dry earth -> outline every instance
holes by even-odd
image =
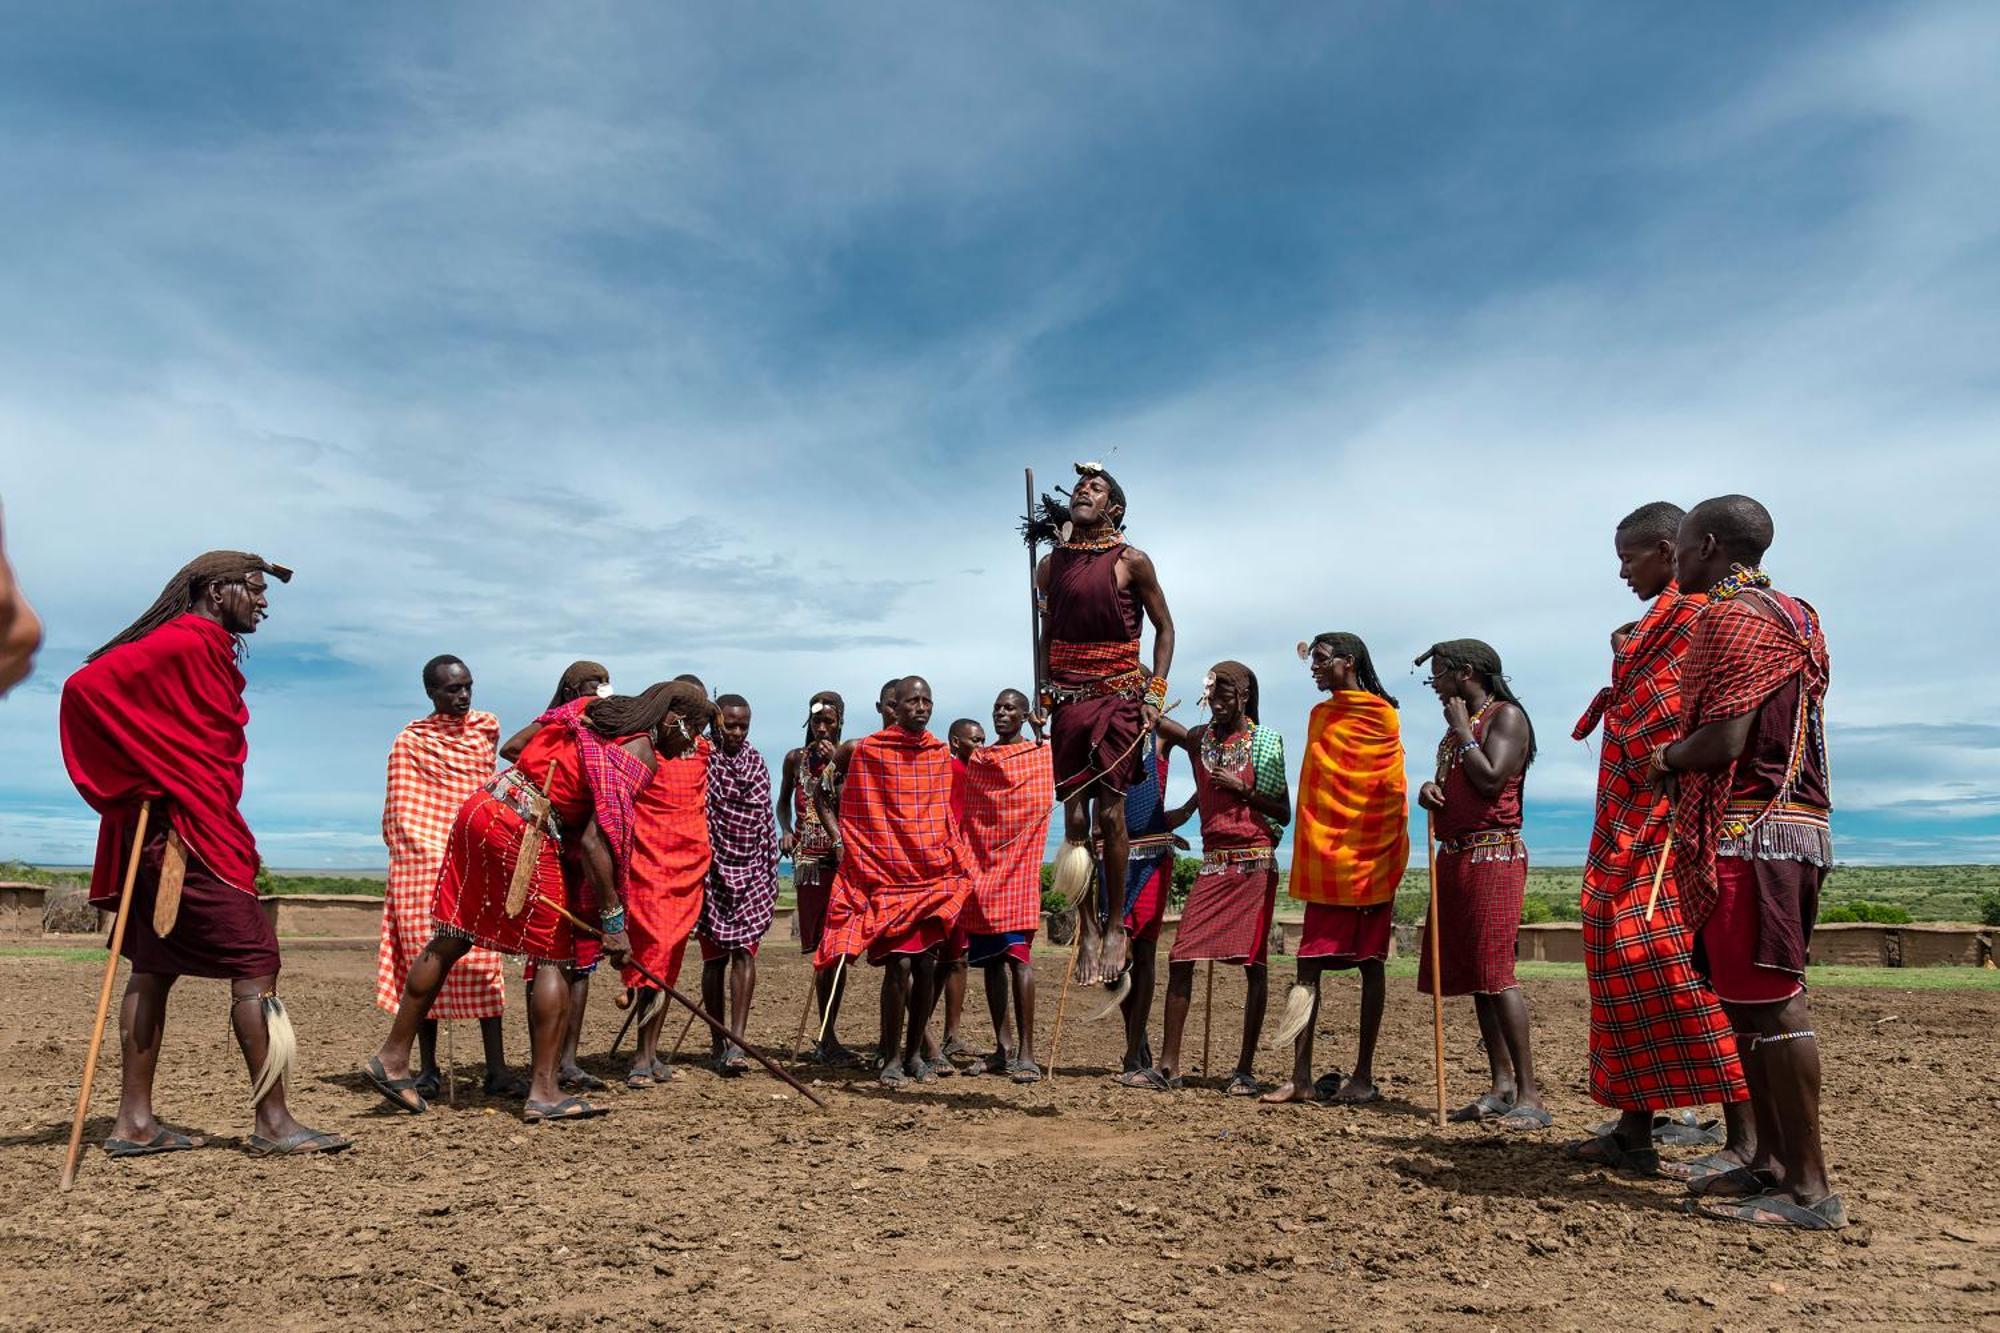
[[[8,1017],[0,1057],[0,1168],[12,1206],[0,1228],[0,1324],[13,1329],[685,1326],[716,1319],[752,1326],[1303,1326],[1524,1328],[2000,1325],[2000,1215],[1991,1181],[2000,1111],[2000,1050],[1993,992],[1824,990],[1817,1009],[1827,1063],[1828,1150],[1857,1224],[1836,1237],[1756,1232],[1683,1218],[1673,1185],[1601,1176],[1564,1161],[1556,1142],[1600,1117],[1582,1093],[1587,1004],[1580,982],[1529,983],[1558,1133],[1529,1138],[1428,1120],[1429,1006],[1397,980],[1380,1060],[1390,1100],[1366,1109],[1262,1108],[1197,1087],[1172,1097],[1111,1087],[1115,1032],[1069,1024],[1067,1073],[1036,1088],[962,1077],[890,1094],[864,1082],[829,1084],[831,1114],[817,1113],[763,1075],[728,1082],[685,1062],[675,1082],[647,1093],[606,1093],[616,1113],[599,1122],[534,1129],[471,1094],[418,1120],[387,1114],[350,1073],[379,1037],[368,955],[294,952],[284,982],[305,1048],[294,1101],[310,1122],[353,1134],[358,1146],[340,1157],[271,1164],[231,1149],[248,1124],[218,983],[184,983],[171,1023],[159,1098],[171,1121],[225,1138],[207,1150],[115,1165],[92,1150],[73,1194],[54,1191],[98,966],[50,957],[0,958]],[[772,949],[752,1036],[787,1044],[806,973],[789,947]],[[1347,980],[1328,992],[1322,1052],[1346,1060],[1354,991]],[[1481,1068],[1464,1005],[1450,1014],[1451,1076],[1469,1093]],[[1240,1012],[1234,973],[1217,976],[1217,1063]],[[89,1132],[106,1132],[117,1074],[109,1053]],[[585,1048],[606,1050],[618,1012],[598,998]],[[466,1023],[453,1044],[476,1075],[476,1028]],[[864,995],[847,1034],[859,1038],[873,1015]]]

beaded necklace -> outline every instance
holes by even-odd
[[[1224,771],[1235,773],[1245,767],[1250,761],[1255,723],[1243,727],[1226,743],[1217,744],[1213,725],[1204,728],[1200,748],[1204,768],[1210,772]]]
[[[1439,744],[1437,752],[1437,781],[1442,783],[1445,776],[1460,760],[1462,745],[1448,728]],[[1469,727],[1473,732],[1476,740],[1481,734],[1479,728],[1484,717],[1497,701],[1497,696],[1489,696],[1469,721]]]
[[[1125,544],[1125,539],[1122,533],[1114,530],[1102,537],[1091,539],[1065,538],[1056,544],[1058,549],[1088,552],[1109,550]]]
[[[1753,568],[1735,565],[1728,574],[1710,589],[1708,595],[1712,601],[1723,601],[1734,597],[1746,588],[1769,588],[1772,584],[1772,578],[1758,567]]]

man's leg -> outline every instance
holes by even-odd
[[[164,1028],[168,997],[177,977],[171,974],[132,972],[120,1003],[121,1084],[119,1108],[110,1137],[143,1144],[149,1142],[161,1131],[152,1106],[152,1090]]]
[[[642,985],[634,993],[633,1004],[642,1014],[650,1007],[657,1011],[636,1024],[635,1043],[627,1076],[627,1087],[645,1087],[662,1077],[671,1077],[671,1072],[662,1060],[659,1051],[659,1040],[670,1005],[665,1002],[665,993]]]
[[[1385,1005],[1386,991],[1385,964],[1381,959],[1363,959],[1357,965],[1361,990],[1358,1049],[1355,1067],[1336,1094],[1336,1101],[1357,1103],[1375,1100],[1380,1095],[1373,1078],[1372,1063],[1376,1049]]]
[[[404,992],[388,1033],[375,1054],[390,1081],[408,1077],[411,1049],[437,995],[441,991],[453,965],[470,950],[473,942],[458,936],[440,934],[432,939],[406,974]]]
[[[1181,1068],[1180,1050],[1184,1027],[1190,1009],[1195,967],[1193,962],[1170,962],[1165,1007],[1163,1042],[1158,1071],[1170,1079],[1179,1076]]]
[[[253,1082],[264,1068],[269,1050],[269,1025],[261,1002],[264,996],[275,994],[277,975],[269,975],[231,981],[231,1026]],[[279,1077],[255,1107],[256,1134],[266,1139],[279,1142],[296,1135],[314,1133],[291,1116],[286,1103],[284,1079]]]
[[[902,1053],[904,1069],[920,1079],[927,1077],[921,1053],[929,1022],[942,990],[937,950],[933,948],[916,954],[904,956],[907,961],[907,1021]]]
[[[818,1004],[818,1009],[824,1032],[824,1045],[818,1048],[820,1058],[836,1058],[849,1054],[838,1038],[837,1027],[841,1005],[847,985],[847,968],[837,963],[816,969],[814,983]]]
[[[1004,971],[1010,981],[1015,1012],[1018,1017],[1019,1043],[1019,1059],[1026,1064],[1035,1064],[1036,980],[1031,962],[1017,960],[1010,957],[999,967],[993,968],[988,972]]]
[[[517,1097],[524,1095],[526,1086],[513,1076],[507,1066],[505,1054],[504,1021],[498,1015],[479,1019],[485,1065],[484,1091],[486,1095]]]
[[[1755,1110],[1751,1098],[1740,1101],[1724,1103],[1722,1108],[1725,1127],[1725,1144],[1718,1154],[1746,1167],[1757,1161],[1759,1152]],[[1743,1064],[1747,1079],[1748,1061],[1744,1059]]]
[[[529,1102],[549,1107],[563,1098],[558,1085],[560,1059],[569,1025],[570,1011],[578,980],[587,982],[587,977],[573,977],[567,968],[546,964],[538,967],[530,987],[528,1006],[528,1020],[531,1048]]]
[[[757,981],[757,954],[746,948],[731,949],[729,957],[730,999],[729,1027],[739,1048],[744,1040]]]
[[[442,1073],[437,1054],[439,1027],[437,1020],[428,1018],[420,1026],[418,1032],[419,1071],[420,1081],[427,1081],[435,1087],[441,1085]],[[430,1091],[423,1091],[421,1085],[419,1089],[427,1098],[436,1094]]]
[[[1292,1073],[1288,1081],[1261,1098],[1265,1102],[1274,1104],[1315,1101],[1314,1080],[1311,1070],[1315,1031],[1320,1001],[1320,983],[1324,966],[1320,958],[1298,960],[1296,985],[1309,988],[1312,992],[1311,1012],[1306,1024],[1295,1040]]]
[[[1077,936],[1073,980],[1080,984],[1091,984],[1099,979],[1100,958],[1103,946],[1103,921],[1097,910],[1097,899],[1086,893],[1085,897],[1073,905],[1075,909]],[[1090,847],[1092,824],[1090,788],[1083,793],[1073,795],[1064,802],[1065,834],[1067,842]],[[1099,858],[1100,867],[1106,858]]]
[[[1095,827],[1103,843],[1100,882],[1100,902],[1105,922],[1100,954],[1099,979],[1107,983],[1114,981],[1124,972],[1129,962],[1130,940],[1124,922],[1124,910],[1129,849],[1123,793],[1100,792],[1096,799]]]
[[[1013,1025],[1010,1017],[1007,979],[1002,966],[989,964],[982,969],[986,998],[995,1036],[994,1055],[986,1062],[987,1072],[1004,1073],[1014,1057],[1014,1044]]]
[[[1531,1017],[1529,1004],[1520,986],[1514,986],[1488,997],[1495,1012],[1513,1071],[1516,1110],[1545,1109],[1534,1075],[1531,1047]]]
[[[1256,1049],[1262,1029],[1268,1002],[1268,966],[1262,963],[1245,965],[1246,994],[1244,1024],[1238,1060],[1231,1079],[1242,1078],[1255,1082],[1254,1067]]]
[[[879,1062],[884,1066],[901,1062],[901,1033],[907,1011],[911,984],[911,954],[896,954],[889,957],[882,969],[880,1028],[877,1054]],[[922,1034],[920,1030],[916,1033],[916,1042],[921,1043]]]
[[[1132,988],[1122,1006],[1126,1041],[1123,1070],[1128,1073],[1148,1067],[1152,1064],[1148,1047],[1148,1031],[1156,974],[1157,940],[1134,937],[1132,941]]]
[[[1473,997],[1478,1023],[1489,1060],[1490,1080],[1489,1096],[1504,1104],[1514,1103],[1516,1093],[1515,1073],[1493,995],[1476,992]]]
[[[566,983],[568,992],[565,1008],[565,1026],[561,1034],[557,1076],[563,1082],[576,1084],[587,1090],[602,1087],[602,1081],[582,1070],[578,1062],[578,1050],[589,994],[591,977],[589,973],[578,973]],[[537,984],[542,969],[537,970]]]
[[[1814,1205],[1832,1193],[1825,1166],[1820,1128],[1820,1057],[1806,996],[1803,992],[1779,1004],[1724,1006],[1739,1033],[1753,1033],[1759,1038],[1742,1059],[1747,1074],[1756,1069],[1751,1100],[1756,1107],[1760,1164],[1778,1179],[1778,1191],[1801,1205]],[[1740,1046],[1752,1044],[1739,1037]]]
[[[701,987],[702,1005],[710,1014],[726,1020],[725,1003],[725,987],[730,959],[726,954],[717,958],[705,960],[702,969]],[[724,1041],[710,1028],[709,1033],[712,1060],[720,1061],[724,1054]]]
[[[968,963],[961,958],[944,966],[944,1013],[942,1054],[948,1059],[959,1047],[963,1008],[968,978]]]

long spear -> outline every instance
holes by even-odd
[[[1446,1075],[1444,1049],[1439,909],[1437,890],[1435,816],[1427,813],[1426,836],[1429,897],[1426,912],[1427,946],[1431,973],[1434,1029],[1434,1063],[1437,1103],[1436,1112],[1439,1128],[1446,1126]]]
[[[145,841],[151,801],[149,797],[141,805],[118,904],[90,1042],[82,1075],[77,1105],[60,1180],[60,1189],[66,1192],[73,1188],[81,1151],[82,1139],[124,937],[129,918],[136,875]]]
[[[725,1040],[734,1041],[733,1034],[719,1021],[636,960],[628,957],[630,965],[670,999],[686,1007]],[[774,1076],[822,1109],[829,1109],[824,1101],[746,1040],[736,1044]],[[566,906],[538,893],[537,897],[571,923],[573,927],[601,940],[605,933],[570,911]]]
[[[1032,708],[1038,710],[1041,706],[1041,685],[1042,659],[1040,649],[1040,603],[1037,581],[1039,557],[1033,526],[1035,515],[1036,497],[1033,468],[1025,468],[1026,507],[1024,511],[1024,518],[1028,526],[1028,553],[1031,642],[1031,690]]]

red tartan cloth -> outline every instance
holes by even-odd
[[[1041,910],[1041,868],[1046,846],[1048,824],[1055,801],[1049,748],[1039,743],[988,746],[973,752],[966,765],[964,830],[973,865],[973,893],[961,925],[974,934],[1001,934],[1038,929]]]
[[[933,735],[888,728],[855,743],[838,809],[845,853],[829,901],[817,958],[821,967],[903,938],[930,922],[943,927],[946,935],[957,921],[971,890],[970,855],[950,811],[951,772],[948,746]]]
[[[1582,896],[1582,932],[1591,997],[1590,1068],[1592,1097],[1608,1106],[1627,1111],[1736,1100],[1746,1095],[1729,1020],[1692,965],[1693,936],[1681,919],[1672,858],[1662,881],[1659,908],[1650,924],[1644,919],[1654,871],[1667,839],[1670,805],[1646,780],[1651,751],[1678,735],[1681,700],[1680,677],[1687,646],[1706,599],[1669,589],[1647,610],[1614,658],[1612,681],[1572,733],[1582,739],[1602,716],[1604,722],[1596,810]]]
[[[389,859],[378,959],[376,1003],[391,1014],[400,1006],[408,971],[434,935],[433,898],[455,815],[467,797],[494,776],[500,721],[491,713],[472,711],[460,718],[434,714],[411,722],[395,738],[388,759],[382,829]],[[475,947],[453,966],[428,1015],[435,1020],[482,1019],[503,1014],[504,980],[500,955]]]
[[[1515,954],[1528,866],[1525,850],[1518,850],[1512,859],[1475,860],[1476,852],[1438,853],[1436,860],[1436,894],[1443,996],[1499,992],[1516,986]],[[1418,989],[1427,995],[1432,990],[1429,940],[1422,939]]]
[[[651,776],[643,763],[623,747],[624,738],[606,739],[589,726],[584,713],[595,700],[584,697],[550,710],[537,719],[546,732],[552,725],[575,742],[575,763],[580,765],[583,785],[590,794],[592,813],[611,851],[621,892],[629,864],[634,827],[634,801]],[[528,752],[524,750],[521,762],[526,762]],[[573,835],[582,830],[565,830]]]
[[[567,882],[555,837],[545,837],[539,845],[527,903],[518,917],[506,916],[506,897],[527,824],[518,811],[483,788],[468,797],[455,817],[433,900],[433,914],[441,930],[473,941],[481,947],[543,963],[570,964],[577,956],[572,928],[552,904],[563,903],[589,920],[589,909],[579,901],[580,875]]]
[[[67,770],[81,797],[102,816],[89,898],[94,905],[115,909],[141,800],[156,799],[150,829],[169,819],[191,855],[228,886],[254,895],[258,856],[254,838],[240,812],[249,716],[232,636],[218,624],[191,614],[176,618],[135,641],[114,648],[78,669],[64,685],[59,718],[62,751]]]
[[[660,758],[652,777],[636,796],[630,868],[623,889],[633,959],[621,968],[626,987],[649,986],[637,968],[641,964],[670,985],[675,984],[687,940],[699,921],[712,859],[708,806],[710,742],[701,736],[693,748],[674,759]]]
[[[1214,961],[1249,966],[1265,965],[1277,887],[1277,871],[1272,865],[1264,869],[1230,870],[1197,874],[1185,904],[1170,954],[1170,962]]]
[[[1820,619],[1810,605],[1769,588],[1749,587],[1729,597],[1711,598],[1694,625],[1682,674],[1681,737],[1705,725],[1749,714],[1793,679],[1801,682],[1800,731],[1794,742],[1794,762],[1802,757],[1798,748],[1816,741],[1804,732],[1817,720],[1830,679],[1830,659]],[[1736,764],[1725,769],[1680,774],[1674,828],[1684,918],[1697,930],[1716,902],[1715,860],[1724,807],[1736,783]],[[1787,795],[1781,787],[1774,801]]]

